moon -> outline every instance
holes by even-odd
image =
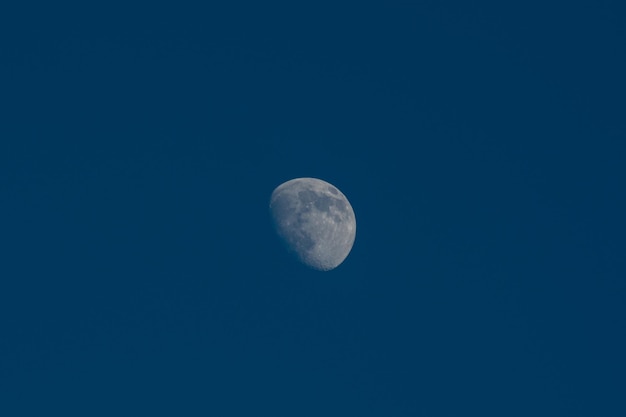
[[[330,183],[314,178],[296,178],[280,185],[273,191],[270,201],[270,212],[277,234],[289,249],[302,263],[316,270],[327,271],[334,269],[344,261],[352,249],[356,234],[356,221],[353,209],[345,195]]]

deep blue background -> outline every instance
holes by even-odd
[[[0,11],[0,416],[141,416],[626,416],[626,186],[626,11],[620,2],[423,2],[390,6],[364,4],[238,3],[227,6],[32,4]],[[326,274],[308,270],[287,256],[271,230],[267,205],[272,189],[284,181],[305,175],[331,181],[349,197],[357,215],[357,238],[352,253],[340,267]]]

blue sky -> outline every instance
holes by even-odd
[[[626,334],[625,195],[624,8],[617,2],[528,2],[518,5],[489,2],[426,2],[400,5],[283,4],[74,6],[7,7],[1,18],[0,229],[0,415],[62,415],[306,416],[310,415],[405,416],[624,416]],[[296,177],[317,177],[334,184],[349,198],[357,216],[357,237],[351,254],[338,269],[325,273],[308,270],[286,255],[272,230],[268,209],[270,193],[278,184]]]

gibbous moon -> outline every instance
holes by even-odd
[[[324,271],[332,270],[342,263],[351,251],[356,236],[356,223],[354,211],[344,194],[335,187],[327,182],[313,178],[298,178],[286,182],[277,187],[272,193],[270,201],[270,212],[277,233],[286,246],[303,263],[314,269]]]

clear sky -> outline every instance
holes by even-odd
[[[422,1],[401,4],[222,2],[229,5],[135,4],[35,4],[0,9],[0,416],[15,416],[545,416],[617,417],[626,415],[626,221],[626,33],[626,8],[620,1],[557,2]],[[268,209],[270,193],[278,184],[296,177],[315,177],[333,183],[349,198],[357,217],[357,237],[351,254],[339,268],[326,273],[309,270],[287,256],[272,230]]]

